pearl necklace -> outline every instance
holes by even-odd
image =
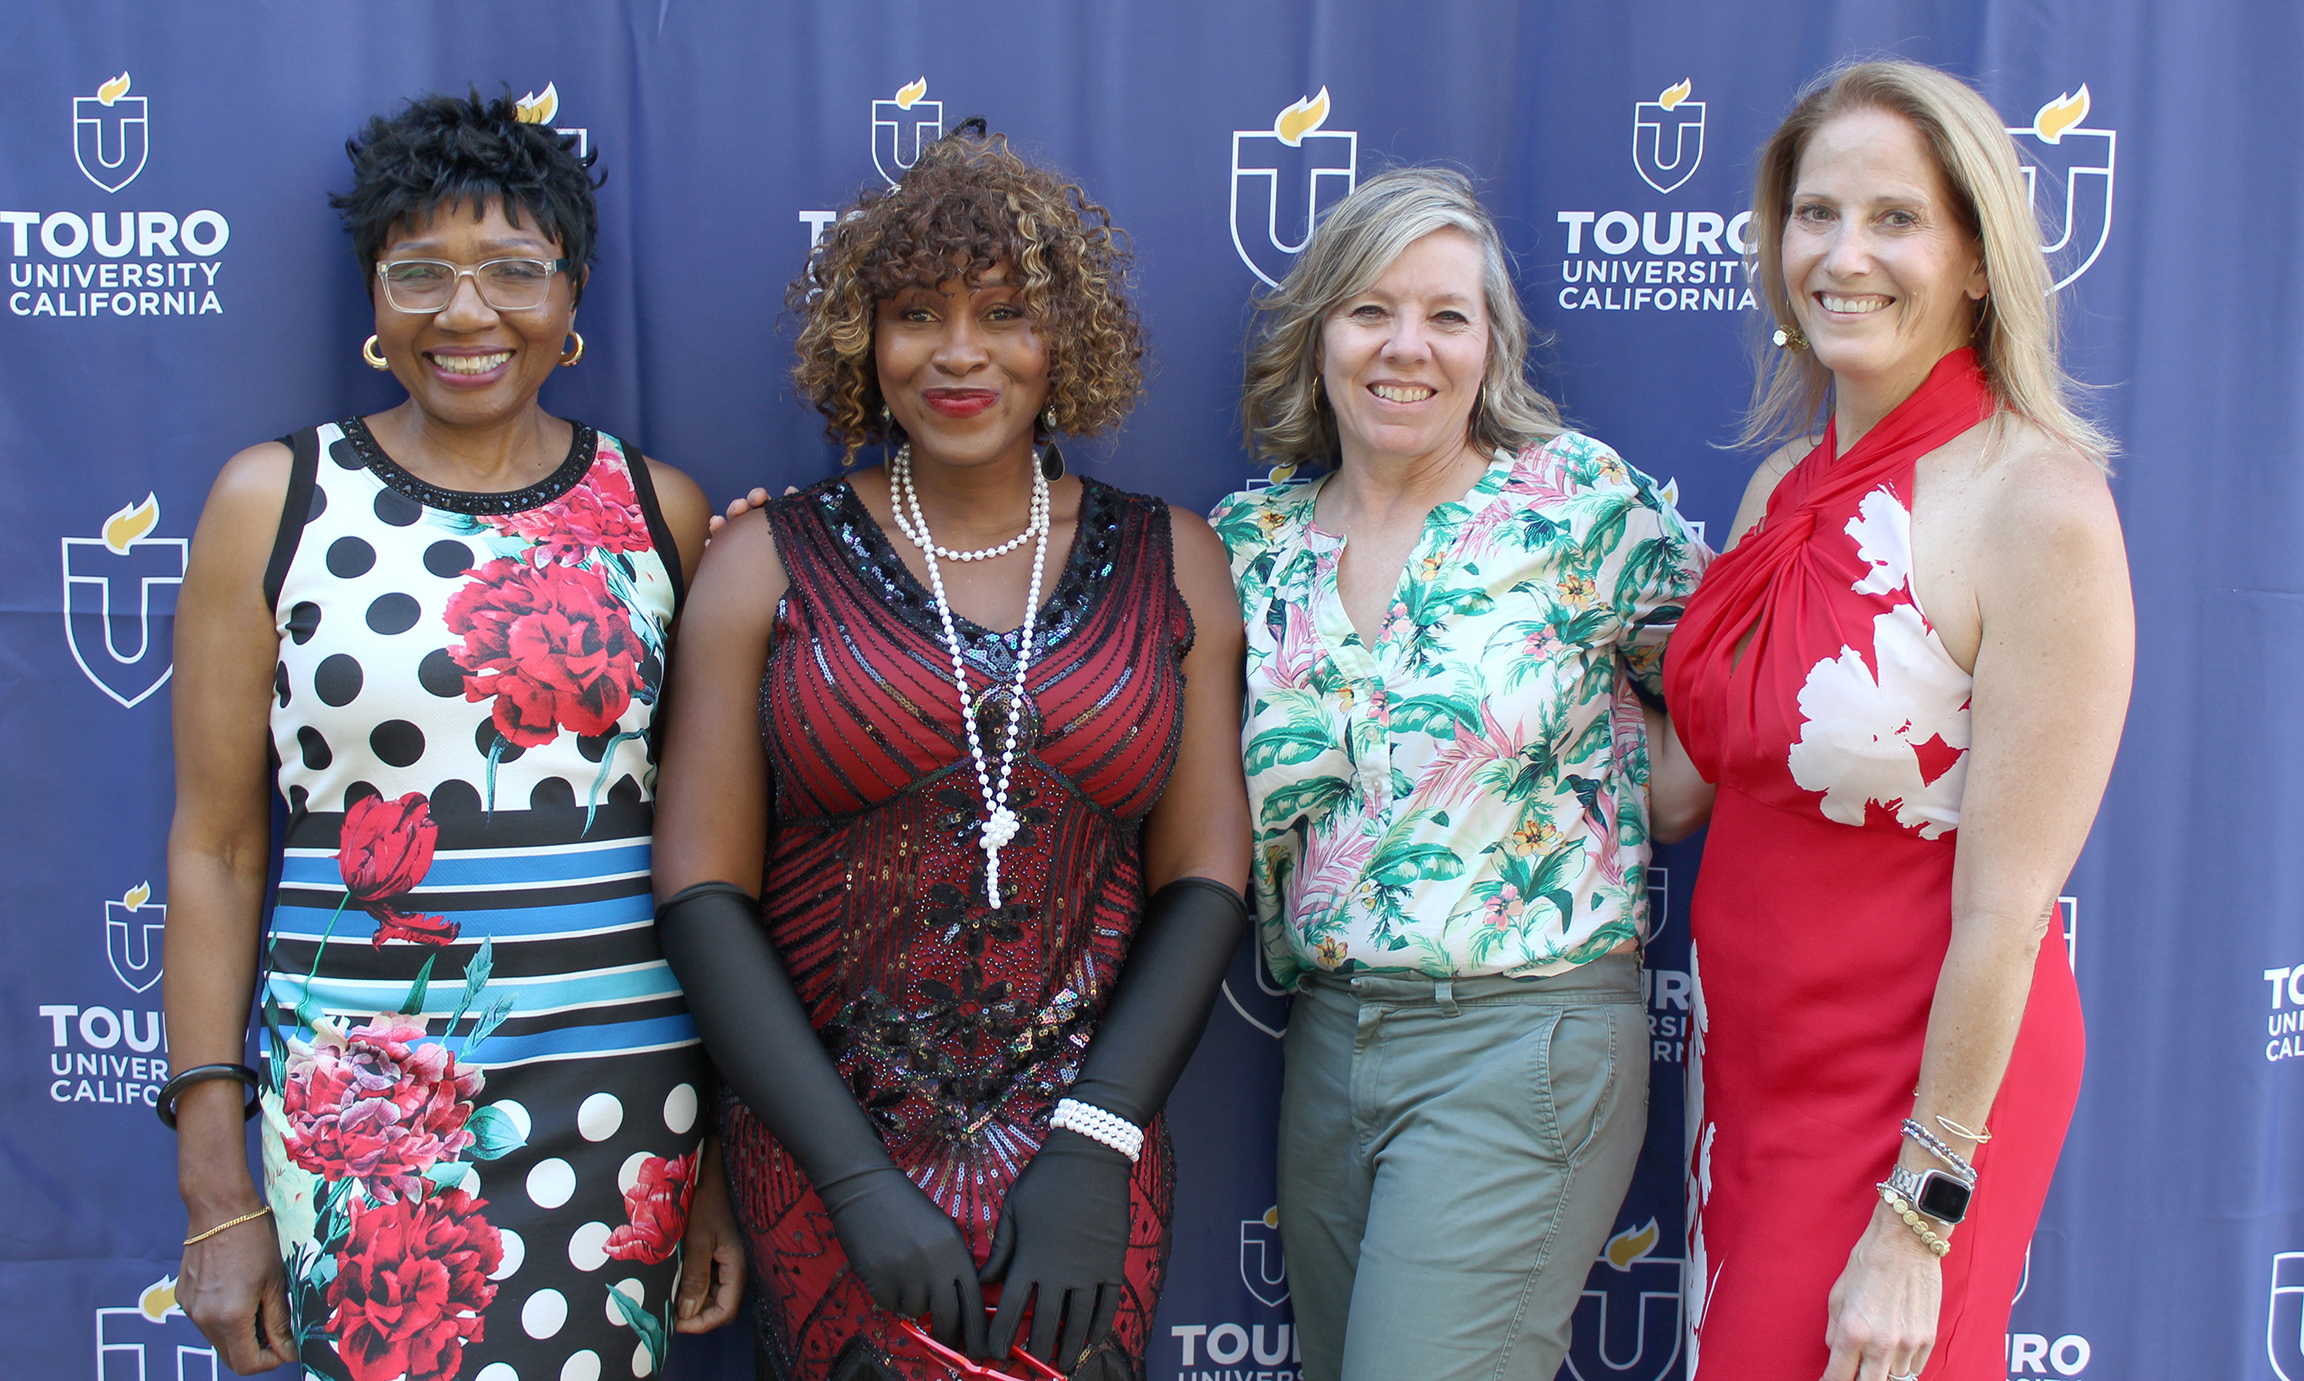
[[[1029,523],[1024,531],[999,546],[967,551],[947,549],[933,542],[912,479],[909,444],[900,447],[890,465],[891,507],[900,533],[926,556],[930,583],[949,650],[964,729],[988,815],[979,828],[979,844],[986,856],[988,905],[1000,907],[999,852],[1020,830],[1020,820],[1008,804],[1010,783],[1020,737],[1037,608],[1039,604],[1051,522],[1049,483],[1039,465],[1033,464]],[[1037,540],[1008,718],[1007,742],[995,784],[970,705],[966,669],[951,607],[941,578],[938,558],[963,562],[987,560],[1017,549],[1027,539]]]

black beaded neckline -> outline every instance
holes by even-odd
[[[391,489],[424,505],[445,511],[473,515],[507,515],[538,507],[560,497],[578,485],[586,476],[599,447],[596,431],[583,423],[574,423],[570,450],[560,465],[542,480],[515,491],[475,492],[444,489],[420,479],[389,458],[360,417],[351,416],[338,423],[348,441],[370,471]]]
[[[1082,475],[1082,499],[1070,551],[1035,620],[1034,643],[1042,655],[1067,641],[1079,629],[1097,588],[1109,581],[1114,570],[1122,494],[1091,478]],[[944,632],[930,592],[911,571],[851,484],[843,479],[820,492],[817,499],[838,543],[845,549],[851,569],[902,620],[930,638],[940,641]],[[1019,649],[1021,627],[1004,631],[985,628],[957,614],[953,620],[964,652],[1008,675]]]

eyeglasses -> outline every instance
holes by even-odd
[[[570,260],[564,257],[549,261],[530,258],[503,258],[465,269],[444,261],[420,259],[377,262],[376,271],[391,306],[404,313],[425,314],[442,311],[451,302],[461,277],[472,277],[483,302],[496,311],[521,311],[537,308],[546,302],[553,273],[569,270]]]

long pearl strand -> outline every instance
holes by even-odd
[[[1030,516],[1026,530],[996,547],[965,551],[944,548],[933,542],[912,479],[909,444],[900,447],[890,465],[892,508],[899,532],[926,556],[930,582],[952,663],[964,729],[988,814],[980,827],[979,842],[986,855],[988,905],[1000,907],[999,852],[1019,832],[1020,821],[1007,802],[1024,715],[1026,680],[1032,658],[1034,627],[1042,587],[1051,521],[1049,482],[1038,463],[1033,465]],[[951,607],[941,578],[938,558],[963,562],[987,560],[1017,549],[1027,538],[1037,541],[1007,722],[1007,740],[995,784],[970,705],[966,669]]]

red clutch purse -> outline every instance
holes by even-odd
[[[988,1364],[974,1361],[935,1340],[921,1324],[911,1319],[898,1319],[899,1328],[951,1372],[958,1381],[1065,1381],[1065,1374],[1026,1351],[1022,1339],[1024,1330],[1020,1322],[1018,1340],[1011,1348],[1010,1359],[1023,1365],[1024,1371],[1022,1375]]]

